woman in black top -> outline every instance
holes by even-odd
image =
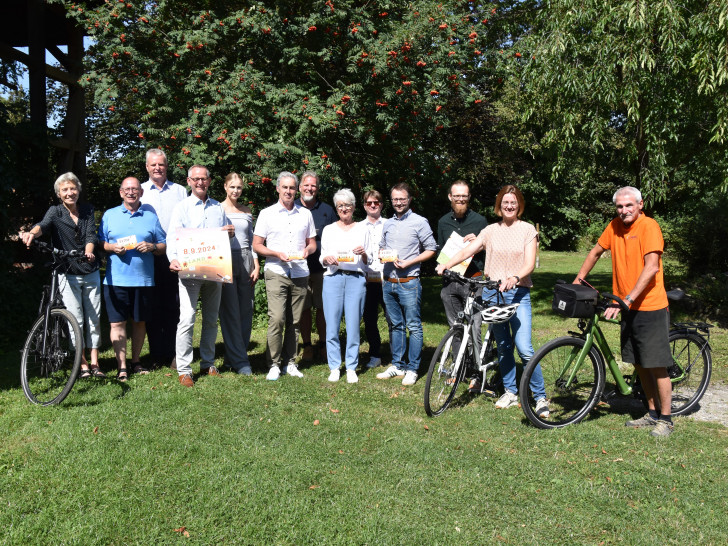
[[[94,252],[98,240],[93,207],[87,203],[79,205],[78,200],[81,190],[81,183],[74,173],[70,172],[60,175],[53,186],[62,204],[49,207],[42,221],[34,225],[29,232],[19,233],[22,240],[28,247],[34,239],[50,232],[53,247],[65,250],[79,250],[84,252],[87,261],[70,260],[66,272],[59,275],[59,286],[65,306],[75,317],[82,329],[86,348],[90,348],[91,365],[83,354],[80,377],[105,377],[98,364],[98,350],[100,342],[100,287],[99,264]]]

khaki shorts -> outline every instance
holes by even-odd
[[[670,321],[668,308],[654,311],[629,311],[621,322],[621,346],[622,360],[627,363],[631,363],[646,368],[658,368],[671,366],[673,362],[668,338]]]
[[[312,308],[321,309],[323,308],[323,304],[322,293],[324,272],[310,274],[308,278],[308,287],[304,305],[304,310]]]

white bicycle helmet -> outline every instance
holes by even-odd
[[[487,307],[481,311],[483,322],[490,323],[501,323],[510,320],[516,312],[516,310],[520,304],[518,303],[512,304],[492,305]]]

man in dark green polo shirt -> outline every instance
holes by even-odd
[[[451,211],[441,217],[438,223],[437,241],[440,252],[453,232],[462,237],[465,243],[472,242],[487,224],[487,220],[481,215],[469,208],[470,192],[469,184],[462,180],[457,180],[450,187],[448,198],[451,203]],[[449,325],[452,326],[457,318],[459,312],[463,311],[469,288],[461,284],[443,279],[443,287],[441,291],[441,297]],[[464,275],[470,277],[482,275],[484,264],[484,251],[474,255]],[[476,347],[481,346],[476,341]]]

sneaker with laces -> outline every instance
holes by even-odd
[[[535,413],[539,418],[545,419],[549,417],[550,413],[548,404],[547,399],[544,397],[536,401]]]
[[[376,379],[389,379],[395,377],[403,377],[406,373],[402,370],[401,370],[394,365],[390,365],[386,370],[376,375]]]
[[[266,377],[267,380],[271,381],[275,381],[279,379],[280,375],[280,367],[278,366],[272,366],[269,371]]]
[[[672,433],[674,428],[673,423],[660,419],[659,419],[654,427],[650,432],[650,435],[654,437],[667,437]]]
[[[377,367],[381,365],[381,358],[375,357],[371,357],[370,359],[365,366],[367,368],[373,368]]]
[[[406,370],[404,377],[402,381],[402,385],[406,386],[410,386],[415,384],[418,378],[418,373],[413,371],[409,370],[407,372]]]
[[[358,383],[358,377],[355,370],[347,370],[346,374],[347,378],[347,383]]]
[[[299,371],[297,366],[293,364],[289,364],[286,369],[286,373],[292,377],[296,377],[303,378],[303,374]]]
[[[338,382],[340,377],[340,370],[338,369],[331,369],[328,377],[328,381],[331,382]]]
[[[652,427],[656,426],[658,421],[650,416],[648,412],[644,416],[638,419],[627,421],[625,424],[626,427],[638,428],[647,427]]]
[[[504,409],[519,405],[518,404],[518,397],[516,394],[506,391],[498,400],[495,404],[495,407],[499,409]]]

